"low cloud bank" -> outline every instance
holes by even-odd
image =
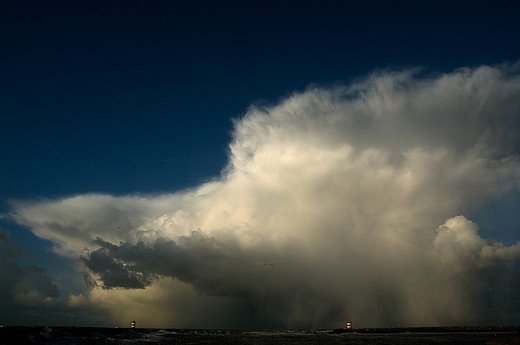
[[[25,251],[20,247],[16,246],[12,241],[9,232],[0,229],[0,321],[12,324],[27,324],[27,322],[33,322],[45,320],[45,309],[55,305],[55,301],[59,294],[57,286],[52,282],[44,269],[36,266],[30,266],[24,267],[16,263],[16,259],[21,256],[25,255]]]
[[[73,307],[102,304],[118,319],[137,313],[136,299],[153,299],[156,312],[153,317],[140,316],[146,324],[166,326],[243,327],[336,327],[351,318],[360,326],[463,324],[477,322],[512,322],[520,317],[519,274],[520,243],[509,246],[480,237],[477,225],[465,217],[505,193],[518,193],[520,137],[520,80],[512,67],[482,67],[425,78],[412,71],[377,73],[351,85],[329,89],[312,89],[292,96],[270,107],[253,107],[235,123],[233,139],[229,147],[229,161],[221,176],[193,189],[157,196],[116,196],[94,194],[80,195],[59,200],[14,203],[13,218],[38,236],[53,241],[57,253],[79,259],[88,270],[89,292],[68,299]]]

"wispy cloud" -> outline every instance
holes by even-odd
[[[519,160],[520,80],[508,67],[482,67],[422,79],[415,71],[376,73],[355,84],[329,89],[314,89],[295,94],[273,106],[253,107],[235,123],[233,139],[229,147],[229,161],[221,176],[203,185],[172,194],[156,196],[81,195],[60,200],[14,203],[14,219],[41,237],[53,241],[56,252],[80,259],[89,271],[92,288],[88,294],[70,297],[72,306],[102,303],[118,318],[138,311],[136,300],[154,295],[156,315],[148,321],[155,325],[179,325],[291,327],[329,327],[349,318],[366,325],[412,325],[481,322],[503,310],[504,319],[519,316],[518,296],[519,281],[501,279],[518,267],[520,244],[510,246],[486,240],[478,234],[478,226],[464,217],[482,207],[488,199],[518,189],[520,170]],[[211,300],[204,313],[195,307],[200,299]],[[189,296],[195,306],[191,309],[182,296]],[[493,290],[501,282],[501,294]],[[210,321],[206,315],[221,315]],[[182,289],[171,289],[177,283]]]

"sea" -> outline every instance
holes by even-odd
[[[166,344],[246,344],[250,345],[261,344],[277,345],[286,344],[331,344],[372,345],[385,344],[389,345],[408,344],[425,345],[429,344],[508,345],[520,345],[520,334],[518,330],[448,331],[408,330],[404,329],[387,331],[383,330],[373,331],[368,330],[347,332],[335,330],[311,330],[305,331],[287,330],[251,331],[229,330],[197,330],[181,329],[107,328],[72,327],[25,327],[5,326],[0,328],[0,345],[9,344],[17,345],[30,344]]]

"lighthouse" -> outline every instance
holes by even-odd
[[[352,323],[349,319],[347,322],[346,320],[345,326],[345,330],[350,331],[352,331],[353,327],[352,329]]]
[[[136,326],[136,322],[134,319],[131,323],[131,328],[135,328]]]

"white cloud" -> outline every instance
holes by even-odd
[[[486,241],[478,235],[478,225],[468,220],[463,215],[448,219],[443,225],[438,228],[434,243],[435,248],[438,253],[443,264],[450,265],[452,269],[458,270],[473,269],[476,267],[485,267],[500,261],[509,261],[520,257],[520,241],[512,246],[505,246],[503,243]]]
[[[87,302],[96,294],[111,296],[131,294],[152,289],[168,306],[179,302],[172,293],[165,293],[161,277],[175,277],[202,296],[219,296],[240,306],[228,320],[247,317],[251,324],[270,326],[337,326],[347,318],[369,325],[462,323],[480,318],[481,306],[473,302],[480,292],[466,293],[469,286],[480,279],[479,270],[519,258],[519,245],[509,247],[480,238],[477,226],[460,215],[476,211],[488,199],[517,189],[520,175],[519,148],[520,79],[506,68],[485,67],[464,69],[432,78],[421,78],[413,71],[375,74],[358,83],[333,89],[315,89],[294,95],[274,106],[250,109],[236,124],[228,164],[218,179],[192,189],[168,195],[119,197],[91,194],[56,200],[18,203],[13,206],[16,221],[30,228],[36,235],[54,241],[58,253],[83,258],[97,284]],[[145,290],[102,289],[148,286]],[[191,320],[196,324],[198,316],[192,312]]]

